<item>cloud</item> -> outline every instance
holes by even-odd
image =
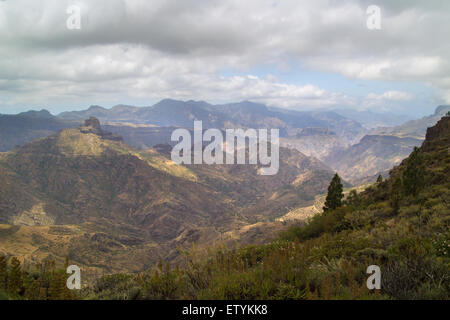
[[[367,98],[369,99],[380,100],[401,101],[408,101],[413,99],[413,95],[407,92],[397,91],[388,91],[381,94],[370,93]]]
[[[448,1],[429,2],[417,1],[377,1],[382,10],[382,30],[375,31],[366,29],[366,9],[370,1],[290,0],[211,0],[207,1],[139,0],[57,1],[8,0],[0,3],[0,108],[10,105],[76,105],[139,99],[143,101],[168,97],[225,101],[249,99],[278,106],[295,107],[301,106],[320,107],[339,105],[357,106],[362,102],[347,93],[328,88],[322,88],[312,80],[302,82],[278,80],[276,70],[255,76],[251,71],[264,66],[274,66],[281,71],[288,70],[298,63],[309,70],[338,73],[348,78],[392,82],[419,82],[436,89],[439,99],[450,103],[450,48],[447,44],[450,31],[450,5]],[[68,5],[78,5],[81,9],[81,30],[67,30],[66,23],[68,16],[66,10]],[[402,95],[392,90],[390,94],[363,98],[380,103],[388,101],[407,101],[408,92]],[[233,71],[235,75],[223,77],[221,72],[225,69]]]

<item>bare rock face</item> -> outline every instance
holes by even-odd
[[[92,127],[93,129],[101,131],[102,130],[101,127],[100,122],[97,118],[93,117],[88,118],[90,119],[85,120],[84,125],[84,126],[88,127]]]
[[[115,135],[110,132],[104,131],[101,127],[100,122],[97,118],[93,117],[88,118],[90,119],[85,120],[84,125],[81,129],[82,134],[83,133],[92,133],[97,135],[106,140],[121,141],[122,137]]]
[[[423,150],[428,151],[433,149],[440,145],[440,146],[448,148],[448,146],[450,139],[450,116],[446,115],[434,126],[427,129],[426,139],[423,145]]]
[[[444,116],[436,125],[427,129],[426,138],[427,141],[438,139],[447,134],[450,132],[450,116]]]

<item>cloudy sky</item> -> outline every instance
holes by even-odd
[[[84,109],[93,104],[108,107],[118,104],[148,106],[164,98],[203,100],[214,103],[248,100],[265,103],[272,106],[301,109],[326,108],[350,108],[413,114],[417,116],[431,113],[438,104],[450,103],[450,1],[328,0],[194,0],[90,0],[82,1],[60,0],[0,0],[0,113],[14,113],[26,110],[46,108],[55,114],[65,110]],[[381,8],[381,29],[370,30],[367,26],[369,4]],[[80,8],[80,29],[67,28],[76,25],[76,8]]]

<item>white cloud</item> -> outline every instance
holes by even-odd
[[[372,1],[292,0],[233,0],[227,1],[121,0],[75,1],[41,0],[8,0],[0,3],[0,113],[2,105],[27,104],[31,106],[53,104],[65,105],[98,103],[134,99],[187,98],[220,101],[249,99],[274,105],[292,107],[303,105],[309,106],[358,105],[357,99],[344,93],[325,90],[312,82],[299,84],[284,82],[269,74],[256,76],[248,73],[262,65],[274,65],[285,71],[295,61],[313,70],[339,73],[349,78],[384,81],[400,81],[419,82],[437,89],[441,99],[450,102],[450,48],[447,44],[450,31],[450,2],[426,3],[415,1],[404,2],[378,1],[382,9],[382,30],[372,31],[366,28],[366,8]],[[67,4],[79,4],[82,8],[82,30],[70,30],[66,29]],[[412,97],[410,93],[402,93],[392,90],[383,94],[365,97],[371,101],[406,101]],[[233,70],[249,76],[220,76],[223,69]]]
[[[369,99],[380,100],[401,101],[408,101],[413,99],[413,95],[407,92],[397,91],[388,91],[381,94],[370,93],[367,97]]]

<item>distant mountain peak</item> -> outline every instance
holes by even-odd
[[[436,109],[435,111],[435,115],[443,115],[450,111],[450,105],[439,105]]]
[[[26,117],[31,118],[53,118],[53,116],[48,110],[44,109],[40,110],[41,111],[32,110],[25,112],[19,113],[18,116]]]
[[[96,105],[91,105],[88,110],[89,111],[104,110],[108,110],[100,106]]]

